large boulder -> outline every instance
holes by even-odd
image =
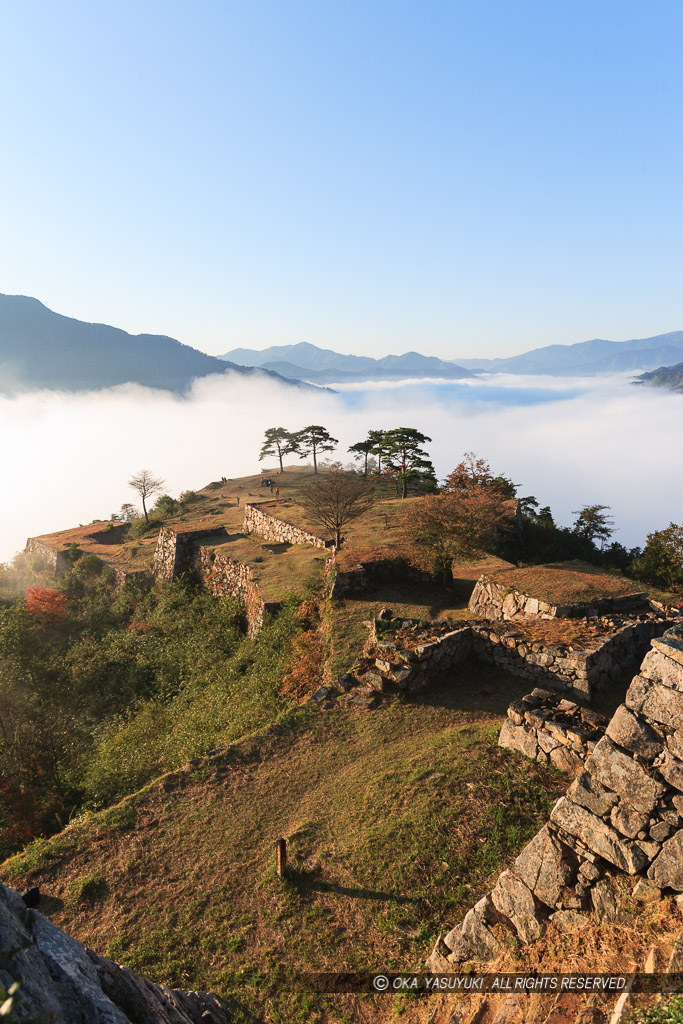
[[[586,770],[607,789],[611,790],[624,798],[637,809],[647,813],[653,809],[658,798],[662,794],[663,786],[649,775],[645,771],[632,757],[626,754],[614,745],[606,735],[600,740],[586,764]]]
[[[96,1021],[100,1024],[129,1024],[150,1021],[161,1024],[228,1024],[232,1018],[226,1006],[214,995],[198,992],[186,993],[147,981],[128,969],[96,955],[36,911],[27,909],[18,893],[0,885],[0,948],[2,955],[0,981],[6,989],[18,981],[17,1006],[18,1020],[26,1017],[55,1024]]]
[[[526,885],[542,903],[551,908],[556,906],[564,888],[571,884],[575,876],[577,859],[573,851],[563,844],[544,826],[523,850],[514,862],[514,872]]]
[[[511,871],[506,870],[500,876],[496,885],[491,894],[492,901],[496,909],[512,923],[519,937],[523,943],[528,943],[541,937],[546,927],[545,917],[540,914],[531,891],[524,882]]]
[[[683,693],[651,680],[640,674],[634,678],[626,694],[625,703],[632,711],[666,727],[668,731],[675,731],[683,728]]]
[[[648,723],[640,719],[624,705],[621,705],[614,714],[606,730],[606,734],[615,744],[643,757],[651,759],[657,756],[663,749],[663,739]]]

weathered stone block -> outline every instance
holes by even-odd
[[[574,802],[584,807],[600,818],[610,813],[611,808],[618,802],[615,794],[607,790],[595,779],[585,771],[572,783],[567,792],[567,796]]]
[[[637,901],[645,904],[655,902],[661,898],[661,889],[648,879],[640,878],[632,893],[632,897]]]
[[[639,832],[646,828],[649,822],[649,815],[637,810],[626,803],[622,801],[612,809],[610,816],[610,821],[620,833],[632,839],[636,838]]]
[[[640,765],[618,748],[605,736],[600,740],[586,764],[586,770],[606,788],[611,790],[623,797],[636,808],[644,812],[651,811],[663,790],[661,784],[649,776]]]
[[[466,914],[461,927],[462,937],[472,951],[472,956],[478,959],[487,960],[492,959],[502,951],[502,946],[486,923],[486,916],[489,911],[491,899],[488,895],[481,900]]]
[[[511,921],[520,939],[525,943],[533,941],[541,937],[545,928],[545,921],[537,909],[532,893],[522,880],[508,870],[501,874],[496,885],[491,894],[492,901],[496,909]]]
[[[618,905],[615,890],[613,884],[609,878],[603,878],[595,884],[591,891],[591,899],[595,913],[600,921],[606,923],[612,923],[618,920],[621,914]]]
[[[677,691],[660,683],[655,683],[640,674],[633,679],[625,698],[625,704],[634,712],[663,725],[672,732],[683,728],[683,693]]]
[[[683,830],[677,833],[663,844],[660,852],[647,872],[648,878],[661,888],[671,888],[679,892],[683,892]]]
[[[664,763],[657,768],[660,775],[673,787],[678,791],[683,792],[683,762],[674,757],[667,757]]]
[[[523,850],[514,862],[514,872],[526,885],[542,903],[549,907],[555,907],[563,888],[570,884],[573,879],[577,861],[573,852],[550,834],[548,827],[544,826]]]
[[[575,932],[586,926],[589,922],[589,918],[585,915],[580,913],[577,910],[569,909],[558,911],[551,915],[550,921],[563,932],[568,933]]]
[[[663,748],[663,740],[648,723],[640,719],[623,704],[616,711],[607,727],[606,734],[613,742],[626,749],[647,758],[655,758]]]
[[[522,726],[515,726],[509,720],[505,720],[499,735],[499,745],[506,748],[518,751],[531,759],[535,759],[538,752],[538,743],[535,735],[527,729]]]
[[[552,764],[559,770],[563,771],[572,776],[582,773],[584,766],[583,758],[576,753],[564,746],[560,745],[550,752],[549,757]]]
[[[631,874],[637,874],[646,864],[646,858],[642,851],[631,841],[620,836],[618,832],[602,820],[565,797],[560,799],[551,813],[551,821],[568,833],[577,837],[589,848],[609,862]]]

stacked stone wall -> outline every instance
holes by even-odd
[[[426,642],[419,642],[418,627],[416,627],[416,642],[414,646],[399,646],[380,631],[382,624],[376,622],[365,650],[370,664],[360,675],[359,680],[364,687],[379,693],[397,689],[413,694],[421,691],[427,687],[435,676],[453,670],[470,655],[472,647],[471,630],[467,627],[444,631],[441,636]]]
[[[474,652],[481,659],[495,664],[511,673],[552,688],[570,691],[588,701],[594,691],[623,678],[625,670],[632,669],[641,661],[651,638],[662,635],[674,622],[652,612],[646,617],[631,620],[586,650],[570,650],[568,644],[558,645],[527,641],[523,636],[503,633],[484,624],[472,625]]]
[[[631,620],[600,640],[590,650],[572,651],[565,645],[553,645],[531,642],[516,634],[501,634],[487,625],[469,622],[452,631],[435,623],[405,624],[409,629],[401,644],[396,645],[387,633],[387,621],[374,621],[365,653],[375,664],[369,668],[363,665],[356,675],[356,682],[377,692],[397,688],[417,692],[468,655],[494,664],[506,671],[555,690],[570,692],[587,701],[595,691],[612,681],[619,681],[641,661],[652,638],[660,636],[673,625],[671,620],[652,613],[646,618]],[[451,649],[454,644],[457,649],[457,657]]]
[[[56,550],[50,547],[38,539],[34,538],[28,538],[25,548],[25,552],[32,556],[46,567],[50,569],[57,575],[64,573],[70,565],[70,563],[65,552]]]
[[[361,592],[371,586],[387,582],[403,582],[407,580],[416,583],[443,583],[443,574],[434,574],[418,569],[399,556],[371,558],[349,569],[337,570],[332,596],[342,596],[347,593]]]
[[[588,924],[593,911],[603,924],[620,920],[615,883],[619,877],[631,878],[633,899],[654,900],[664,892],[683,893],[683,625],[679,624],[654,640],[626,695],[585,764],[585,769],[554,807],[547,824],[521,852],[510,869],[503,872],[494,887],[466,915],[462,922],[439,939],[427,963],[435,971],[453,970],[456,965],[470,959],[491,960],[501,953],[512,937],[526,944],[541,937],[551,922],[562,930],[573,930]]]
[[[500,732],[499,745],[517,751],[538,762],[549,764],[574,776],[583,772],[585,761],[595,748],[605,731],[607,719],[590,709],[581,706],[546,690],[535,688],[531,693],[508,707],[508,716]]]
[[[153,574],[157,580],[169,581],[181,574],[194,568],[198,541],[208,536],[227,535],[225,528],[211,528],[200,530],[181,532],[176,531],[169,527],[163,526],[160,531],[153,560]]]
[[[257,505],[251,504],[245,504],[244,533],[255,533],[262,538],[276,543],[299,544],[306,544],[321,548],[328,548],[333,546],[332,542],[328,541],[321,537],[298,527],[265,511]]]
[[[265,610],[276,611],[280,603],[265,602],[249,566],[232,559],[210,548],[199,547],[195,555],[194,566],[198,574],[203,588],[215,597],[231,596],[241,601],[245,607],[248,631],[251,636],[262,629]]]
[[[549,603],[516,590],[483,574],[477,582],[469,602],[469,608],[474,614],[493,620],[507,620],[522,616],[545,619],[558,617],[569,618],[583,617],[588,614],[602,614],[610,612],[626,613],[639,610],[649,605],[646,593],[612,597],[598,598],[588,601],[559,605]]]

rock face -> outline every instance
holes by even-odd
[[[97,955],[63,932],[37,911],[27,908],[18,893],[0,884],[0,984],[7,990],[16,982],[20,985],[14,997],[13,1014],[19,1019],[26,1017],[48,1024],[68,1024],[98,1022],[102,1024],[227,1024],[233,1019],[227,1007],[214,995],[198,992],[187,993],[155,984]]]
[[[534,940],[547,926],[548,920],[565,930],[584,927],[590,909],[605,920],[620,921],[614,881],[620,875],[629,879],[635,900],[655,899],[662,890],[683,891],[683,760],[671,753],[672,744],[678,748],[683,721],[683,623],[679,623],[654,642],[619,708],[585,762],[584,769],[553,808],[548,822],[500,877],[494,890],[467,915],[462,924],[441,937],[436,945],[440,960],[432,958],[428,963],[455,964],[470,959],[491,958],[480,934],[471,942],[465,924],[477,908],[492,906],[499,916],[497,922],[523,942]],[[521,729],[525,739],[515,747],[536,758],[551,718],[541,716],[531,697],[512,705],[503,732],[512,737]],[[491,911],[480,917],[482,926],[491,931]],[[498,947],[505,938],[491,933]]]

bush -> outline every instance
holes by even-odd
[[[647,1009],[637,1009],[631,1013],[628,1019],[628,1024],[683,1024],[683,994],[672,994],[663,998],[661,1002]]]
[[[159,497],[154,506],[152,511],[155,518],[161,520],[167,519],[177,515],[180,510],[180,506],[178,501],[167,494],[164,494]]]

